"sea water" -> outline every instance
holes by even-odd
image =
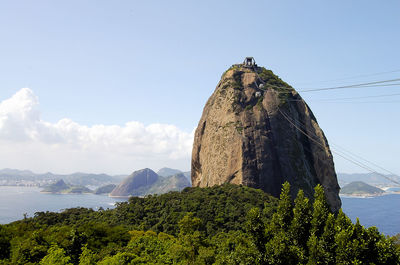
[[[0,224],[9,223],[23,218],[24,214],[31,218],[37,212],[53,211],[58,212],[68,208],[79,207],[91,208],[96,210],[100,207],[106,208],[114,208],[116,202],[126,201],[126,199],[111,198],[105,195],[83,194],[52,194],[40,193],[41,188],[33,187],[0,186]],[[341,197],[343,210],[355,223],[357,216],[364,227],[376,226],[382,234],[393,235],[400,233],[400,194],[390,194],[388,195],[366,198]]]
[[[400,194],[390,194],[374,197],[359,198],[355,197],[341,197],[342,203],[342,208],[344,213],[351,218],[354,223],[357,217],[359,218],[361,224],[366,227],[376,226],[381,233],[392,236],[400,233]]]
[[[101,206],[105,209],[110,208],[114,208],[116,202],[126,201],[126,199],[112,198],[105,195],[85,194],[54,194],[42,193],[39,191],[43,188],[34,187],[12,186],[0,186],[0,224],[9,223],[23,218],[25,213],[29,217],[33,217],[35,212],[42,212],[51,211],[58,212],[69,208],[80,207],[91,208],[97,211]]]

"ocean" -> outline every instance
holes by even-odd
[[[96,210],[100,207],[106,208],[114,208],[116,202],[126,201],[126,199],[112,198],[105,195],[83,194],[67,194],[63,195],[59,194],[50,194],[40,193],[41,188],[32,187],[0,186],[0,224],[6,224],[23,218],[25,212],[29,218],[33,216],[35,212],[46,211],[60,211],[67,208],[80,207],[92,208]],[[383,233],[390,236],[400,233],[400,194],[391,194],[377,197],[365,198],[341,197],[343,210],[355,223],[357,216],[361,224],[366,227],[375,226]]]
[[[359,218],[361,224],[366,227],[376,226],[381,233],[392,236],[400,233],[400,194],[390,194],[386,195],[374,197],[361,198],[341,196],[343,212],[350,217],[353,222],[355,222],[357,217]]]
[[[35,212],[55,211],[55,212],[70,208],[81,207],[91,208],[96,210],[102,207],[105,209],[110,208],[114,208],[116,202],[126,201],[126,199],[114,198],[109,197],[106,195],[82,194],[55,194],[39,193],[42,188],[34,187],[12,186],[0,186],[0,224],[9,223],[23,218],[25,213],[29,217],[33,217]]]

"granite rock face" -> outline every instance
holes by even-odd
[[[341,206],[339,195],[340,188],[338,184],[331,153],[328,143],[311,110],[296,91],[269,70],[258,66],[247,67],[240,65],[234,65],[224,73],[214,92],[208,100],[204,108],[202,116],[196,129],[192,153],[191,172],[192,186],[206,187],[227,183],[240,184],[261,189],[274,196],[278,197],[283,183],[287,181],[291,184],[292,196],[295,197],[299,189],[303,189],[307,197],[312,197],[315,185],[320,184],[324,187],[327,199],[332,211],[336,212]]]

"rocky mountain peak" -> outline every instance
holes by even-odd
[[[204,108],[203,113],[196,130],[192,153],[191,173],[192,185],[203,187],[227,183],[240,184],[261,189],[275,196],[279,196],[282,184],[287,181],[291,184],[294,197],[300,188],[311,198],[314,186],[320,183],[324,187],[328,201],[332,210],[337,211],[340,207],[339,188],[332,158],[328,143],[311,110],[297,92],[289,85],[283,81],[271,71],[255,65],[254,59],[248,64],[247,57],[243,64],[232,65],[222,76],[214,92],[208,100]]]

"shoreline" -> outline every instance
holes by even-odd
[[[113,198],[117,198],[130,199],[128,198],[132,197],[132,195],[128,196],[116,196],[108,195],[108,197]]]
[[[400,194],[400,192],[383,192],[385,193],[373,194],[345,194],[339,193],[340,198],[341,197],[352,198],[371,198],[385,196],[395,194]]]
[[[76,195],[91,194],[98,195],[100,194],[96,194],[92,192],[83,192],[79,193],[67,192],[52,192],[44,191],[40,191],[40,193],[47,194],[51,194],[66,195]]]

